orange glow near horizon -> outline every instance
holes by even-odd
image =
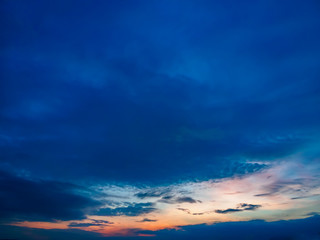
[[[192,182],[170,186],[171,191],[175,194],[187,193],[198,202],[167,203],[159,201],[159,198],[139,199],[134,195],[138,190],[133,187],[125,186],[123,191],[119,191],[116,187],[112,188],[113,192],[127,193],[132,198],[130,201],[140,203],[153,201],[157,209],[149,213],[138,216],[104,216],[88,215],[87,219],[79,221],[37,222],[32,222],[28,221],[12,223],[11,225],[20,226],[31,228],[54,229],[66,229],[70,228],[79,229],[101,233],[104,236],[151,236],[154,234],[141,234],[135,230],[144,230],[155,231],[165,229],[177,229],[181,226],[200,224],[213,224],[219,222],[248,221],[254,219],[262,219],[267,221],[286,220],[292,219],[305,218],[307,213],[319,211],[320,202],[319,198],[320,192],[319,181],[307,167],[302,168],[298,163],[288,163],[284,161],[261,172],[245,175],[247,176],[222,179],[215,181]],[[255,210],[239,210],[222,214],[215,210],[219,210],[238,209],[241,203],[245,203],[257,206]],[[86,226],[72,227],[68,225],[73,222],[89,224]],[[109,221],[102,224],[91,224],[98,220],[103,221]],[[308,197],[300,196],[300,189],[303,189],[303,193]],[[147,221],[143,221],[146,217]]]

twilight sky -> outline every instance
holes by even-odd
[[[79,1],[1,0],[0,5],[0,197],[0,239],[122,239],[228,239],[320,239],[320,58],[320,3],[316,0],[261,0],[257,1],[215,0],[107,0]]]

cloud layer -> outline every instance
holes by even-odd
[[[319,136],[319,60],[320,52],[318,41],[320,23],[316,4],[311,1],[267,2],[226,3],[202,1],[188,1],[182,5],[180,1],[140,1],[136,3],[129,1],[119,5],[115,1],[82,3],[58,1],[54,4],[38,2],[32,3],[4,1],[1,5],[1,26],[5,33],[1,45],[2,79],[0,89],[1,102],[0,107],[0,157],[3,164],[20,167],[41,176],[96,179],[103,181],[112,181],[167,184],[173,181],[218,178],[254,172],[264,168],[263,164],[249,164],[242,161],[248,158],[269,159],[281,157],[295,153]]]
[[[91,198],[89,190],[79,186],[64,182],[48,181],[36,181],[15,176],[7,172],[0,171],[0,192],[1,196],[0,201],[0,221],[8,222],[13,221],[23,221],[27,220],[32,221],[44,221],[73,220],[78,220],[85,219],[87,214],[94,209],[102,205],[102,203]]]

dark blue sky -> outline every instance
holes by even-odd
[[[128,181],[145,181],[174,180],[187,178],[212,177],[228,174],[220,171],[230,165],[230,160],[251,157],[261,158],[282,156],[297,150],[319,131],[319,50],[319,37],[320,33],[319,6],[315,1],[298,2],[286,1],[247,1],[240,3],[233,1],[187,1],[183,4],[178,1],[85,1],[78,2],[68,1],[44,2],[40,1],[3,1],[1,5],[2,41],[1,57],[2,61],[1,102],[1,160],[12,167],[19,166],[42,176],[74,178],[91,177],[101,179]]]
[[[302,164],[318,170],[320,125],[320,4],[317,0],[297,1],[237,1],[233,0],[217,1],[139,1],[43,1],[3,0],[0,4],[1,43],[0,118],[0,169],[2,173],[2,193],[17,198],[22,195],[21,184],[34,193],[29,205],[5,207],[1,210],[9,220],[14,216],[25,216],[32,212],[41,219],[77,220],[87,217],[81,209],[90,206],[101,206],[101,202],[86,196],[73,195],[72,191],[81,187],[86,188],[96,184],[128,184],[132,186],[165,186],[187,182],[224,179],[258,173],[299,153]],[[51,213],[36,208],[41,199],[36,192],[43,192],[48,200],[58,191],[57,206],[62,212]],[[77,201],[77,206],[65,205],[64,201]],[[65,188],[62,184],[72,184]]]

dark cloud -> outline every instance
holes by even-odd
[[[263,193],[261,194],[257,194],[253,196],[260,197],[269,196],[275,194],[273,193]]]
[[[146,218],[145,218],[140,221],[136,221],[139,222],[157,222],[158,220]]]
[[[296,1],[289,3],[274,1],[252,3],[193,1],[182,4],[178,1],[141,1],[134,3],[130,1],[120,4],[115,1],[97,1],[84,3],[57,1],[53,4],[46,2],[2,1],[0,18],[1,28],[4,33],[1,40],[0,125],[0,162],[27,169],[39,177],[64,177],[74,179],[92,179],[130,182],[163,183],[181,180],[219,178],[259,171],[264,165],[243,163],[246,158],[262,158],[271,159],[292,154],[300,150],[318,134],[320,114],[317,107],[319,103],[319,21],[317,4],[312,1]]]
[[[169,193],[170,193],[171,190],[170,189],[167,189],[163,190],[151,190],[137,193],[136,195],[135,193],[135,196],[141,199],[150,198],[155,198],[160,197]]]
[[[320,213],[320,212],[310,212],[304,215],[308,217],[313,216],[318,216]]]
[[[244,203],[240,203],[238,207],[241,209],[246,210],[255,210],[261,207],[261,205],[248,204]]]
[[[104,226],[109,225],[114,223],[112,222],[103,220],[89,219],[92,221],[89,223],[76,222],[72,222],[67,226],[72,227],[83,227],[100,226]]]
[[[98,226],[105,226],[105,224],[93,223],[82,223],[72,222],[67,226],[72,227],[83,227]]]
[[[158,200],[158,202],[170,204],[174,204],[177,203],[175,198],[172,196],[166,196],[162,197],[162,198]]]
[[[296,195],[296,197],[291,197],[292,200],[305,198],[314,197],[318,196],[320,194],[310,194],[309,192],[313,187],[315,183],[315,179],[311,180],[307,178],[297,178],[299,179],[285,180],[275,180],[271,183],[264,186],[264,192],[253,196],[258,197],[270,196],[284,193],[288,193]],[[292,186],[299,186],[298,190]]]
[[[188,213],[186,214],[195,215],[202,215],[214,212],[212,211],[202,212],[196,213],[192,213],[189,209],[183,208],[177,208],[177,210],[179,210]]]
[[[135,234],[150,234],[157,235],[152,239],[159,240],[185,240],[198,239],[200,238],[206,240],[214,239],[223,240],[235,239],[244,240],[250,239],[273,240],[281,240],[288,239],[293,240],[312,239],[316,240],[320,237],[319,232],[320,216],[314,216],[309,218],[304,219],[283,221],[267,222],[260,220],[256,220],[245,222],[217,223],[212,225],[202,224],[198,225],[184,226],[179,227],[179,230],[167,229],[156,231],[144,231],[140,229],[128,229],[126,233]],[[54,240],[58,239],[65,240],[74,239],[74,240],[97,239],[106,239],[98,233],[74,229],[33,229],[21,227],[0,225],[1,237],[5,239],[19,239],[26,240],[43,239]],[[137,237],[120,237],[124,240],[132,240],[137,239]],[[113,239],[117,239],[115,236]]]
[[[304,195],[296,197],[293,197],[290,199],[295,200],[307,198],[310,198],[320,196],[320,194],[312,194],[310,195]]]
[[[190,210],[185,208],[178,208],[176,209],[184,212],[185,212],[189,214],[191,214]]]
[[[76,220],[86,219],[85,213],[88,213],[101,205],[101,203],[83,195],[85,190],[89,196],[90,191],[82,187],[68,183],[42,180],[43,181],[37,181],[15,176],[7,172],[0,171],[0,217],[1,221],[21,221],[25,220],[34,221]]]
[[[223,210],[215,210],[216,213],[225,214],[236,212],[246,211],[255,210],[261,207],[261,205],[248,204],[244,203],[240,203],[236,208],[231,208]]]
[[[192,213],[192,215],[203,215],[209,212],[200,212],[198,213]]]
[[[197,203],[198,201],[190,197],[178,197],[176,200],[177,203]]]
[[[156,240],[173,239],[193,239],[200,238],[205,240],[214,239],[224,240],[233,239],[246,240],[246,239],[277,240],[281,240],[288,239],[292,240],[313,239],[319,239],[319,234],[318,227],[320,223],[320,219],[318,215],[310,218],[304,219],[284,221],[266,222],[258,220],[246,222],[220,223],[212,225],[200,224],[202,225],[183,226],[179,230],[142,231],[141,229],[129,229],[127,233],[136,234],[142,233],[147,234],[155,234],[156,236],[152,238]],[[89,232],[76,229],[59,230],[59,229],[48,230],[42,229],[34,229],[12,226],[0,226],[1,236],[6,239],[16,239],[31,240],[44,238],[50,240],[60,239],[64,240],[71,239],[77,240],[88,239],[105,239],[100,234],[93,232]],[[138,237],[121,237],[121,239],[128,240],[136,239]]]
[[[320,221],[319,215],[305,219],[283,221],[267,222],[260,220],[256,220],[245,222],[217,223],[210,225],[204,224],[188,226],[181,226],[179,230],[171,230],[167,229],[158,231],[144,231],[141,233],[156,234],[155,240],[177,240],[201,239],[208,240],[212,239],[225,240],[234,239],[245,240],[250,239],[273,240],[291,240],[320,239],[319,229]]]
[[[95,223],[100,224],[112,224],[114,223],[109,221],[103,220],[89,219]]]
[[[215,210],[216,213],[227,214],[228,213],[237,212],[244,211],[241,209],[237,209],[239,208],[234,209],[230,208],[229,209],[221,210]]]
[[[39,240],[43,239],[50,240],[71,240],[69,239],[78,240],[98,239],[101,240],[106,238],[100,234],[95,232],[91,232],[78,229],[75,228],[71,229],[38,229],[34,228],[20,227],[4,225],[0,225],[0,231],[2,239],[7,239],[34,240]]]
[[[173,196],[165,196],[160,199],[164,200],[169,200],[173,198]]]
[[[184,203],[201,203],[201,201],[200,200],[196,200],[190,197],[184,196],[186,197],[176,197],[176,198],[172,196],[165,196],[163,197],[159,200],[157,201],[159,202],[171,204]]]
[[[196,200],[191,197],[187,196],[176,197],[172,195],[167,195],[173,192],[172,191],[170,188],[163,190],[152,190],[140,192],[134,195],[137,197],[142,199],[149,198],[157,198],[161,197],[162,198],[157,201],[159,202],[171,204],[182,203],[201,203],[201,201],[200,200]]]
[[[157,210],[158,209],[154,208],[154,203],[149,202],[147,203],[133,203],[127,204],[129,205],[125,207],[109,208],[102,208],[98,210],[95,214],[95,215],[102,216],[138,216],[146,214],[153,212]]]
[[[89,219],[92,221],[89,223],[76,222],[72,222],[67,226],[72,227],[82,227],[99,226],[104,226],[112,224],[114,224],[114,223],[109,221],[101,220]]]

